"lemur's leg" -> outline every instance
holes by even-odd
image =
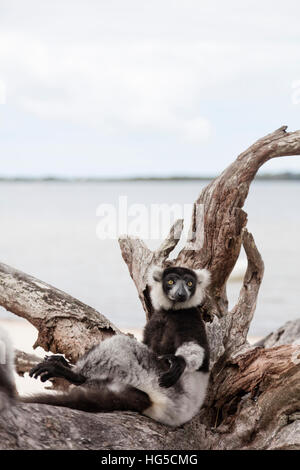
[[[103,384],[99,384],[94,388],[76,387],[64,393],[48,394],[44,393],[37,395],[22,397],[20,400],[24,403],[34,403],[45,404],[70,408],[90,412],[113,411],[115,410],[122,411],[133,411],[142,412],[151,406],[151,402],[147,394],[139,390],[132,387],[126,387],[121,393],[113,392]]]
[[[106,381],[112,391],[119,391],[124,387],[128,385],[139,389],[146,392],[155,388],[159,388],[158,379],[161,368],[160,362],[147,346],[130,337],[123,335],[116,335],[111,338],[105,340],[95,346],[82,357],[78,361],[75,366],[71,367],[69,363],[61,356],[49,356],[30,371],[30,376],[36,378],[40,377],[41,381],[44,382],[50,378],[59,377],[64,378],[73,384],[78,385],[84,384],[88,386],[92,385],[96,382],[101,382]]]
[[[63,378],[75,385],[81,385],[86,382],[86,378],[81,374],[77,373],[73,371],[69,363],[61,356],[52,356],[44,358],[46,359],[30,370],[29,376],[36,378],[40,377],[41,381],[44,382],[52,378]]]
[[[166,369],[162,362],[145,344],[141,343],[136,340],[125,335],[116,335],[111,338],[105,340],[88,352],[85,356],[80,359],[74,367],[74,371],[78,372],[87,378],[85,386],[98,381],[105,381],[109,390],[121,399],[126,399],[128,387],[136,389],[140,392],[144,392],[148,397],[148,404],[143,399],[143,406],[138,410],[151,418],[166,424],[173,425],[183,421],[177,419],[178,412],[182,414],[182,408],[180,404],[182,400],[182,387],[180,383],[170,388],[162,388],[159,383],[161,375]]]
[[[40,376],[42,381],[48,380],[49,376],[62,377],[77,384],[84,378],[84,386],[72,390],[57,396],[41,395],[28,398],[22,401],[43,403],[63,406],[90,411],[117,410],[128,410],[145,412],[153,406],[154,401],[165,402],[167,398],[167,392],[159,387],[158,380],[160,369],[160,362],[147,346],[125,335],[117,335],[102,342],[94,347],[81,358],[74,367],[65,366],[60,358],[56,359],[53,355],[31,371],[31,375],[36,377]]]
[[[189,390],[185,391],[183,386],[180,382],[169,388],[163,388],[158,384],[162,373],[165,369],[158,358],[145,344],[125,335],[116,335],[111,338],[104,340],[79,359],[75,366],[71,368],[58,363],[54,360],[44,361],[32,375],[39,376],[45,380],[49,375],[63,377],[75,383],[84,380],[84,386],[73,389],[69,392],[55,396],[48,396],[42,395],[23,400],[24,401],[43,403],[63,406],[90,411],[117,410],[127,410],[138,411],[151,418],[168,425],[177,426],[189,419],[198,411],[199,403],[195,407],[193,403],[197,398]],[[199,394],[199,386],[192,383],[191,387]],[[189,388],[192,379],[189,379]]]
[[[79,360],[74,367],[73,371],[87,378],[86,386],[89,382],[102,381],[108,381],[111,389],[121,391],[122,387],[127,386],[132,386],[149,394],[155,391],[165,394],[168,392],[159,386],[159,378],[163,370],[161,362],[153,352],[144,344],[131,337],[124,335],[117,335],[105,340],[93,348]]]

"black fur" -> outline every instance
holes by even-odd
[[[56,355],[52,356],[46,356],[45,360],[30,370],[29,376],[36,378],[40,377],[40,381],[44,382],[52,378],[63,378],[67,380],[72,384],[77,385],[81,385],[86,382],[86,378],[81,374],[73,372],[70,364],[63,356]]]
[[[193,341],[197,343],[205,349],[205,356],[204,361],[200,369],[204,372],[208,372],[209,368],[209,348],[204,323],[201,317],[201,311],[200,306],[188,309],[180,310],[164,310],[156,311],[146,325],[144,331],[144,337],[143,342],[159,356],[174,355],[176,351],[183,343]]]
[[[88,412],[113,411],[117,410],[122,411],[132,411],[141,412],[150,406],[151,402],[147,394],[133,387],[128,386],[125,390],[122,391],[122,394],[111,391],[103,384],[98,383],[95,388],[85,389],[81,387],[79,388],[73,389],[66,393],[53,394],[43,394],[21,398],[21,401],[25,403],[38,403],[71,408]]]
[[[176,356],[171,354],[163,356],[162,360],[167,361],[169,366],[168,370],[162,374],[159,380],[159,385],[162,387],[168,388],[176,384],[181,376],[186,366],[186,362],[182,356]]]
[[[162,387],[170,387],[176,383],[184,371],[185,367],[185,360],[180,356],[175,356],[176,351],[183,343],[190,342],[194,342],[200,345],[205,351],[204,361],[199,370],[205,372],[209,372],[209,347],[205,327],[201,315],[201,306],[197,306],[192,308],[180,309],[172,309],[166,310],[162,308],[154,312],[145,327],[143,341],[153,352],[169,361],[170,369],[161,376],[160,383]],[[170,288],[168,284],[168,279],[183,279],[186,281],[193,279],[193,284],[190,289],[190,299],[193,297],[198,286],[196,273],[192,270],[186,268],[176,267],[168,267],[162,273],[161,278],[158,282],[162,283],[163,290],[167,297]]]
[[[162,278],[162,283],[163,289],[166,295],[167,295],[170,289],[170,286],[168,285],[168,281],[175,278],[179,279],[183,279],[187,282],[191,280],[193,284],[190,288],[189,286],[190,295],[193,296],[195,292],[197,284],[197,278],[195,272],[187,268],[175,267],[169,267],[164,270]]]

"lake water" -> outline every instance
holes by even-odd
[[[150,213],[154,204],[173,204],[186,205],[186,212],[206,183],[198,182],[162,182],[127,182],[71,183],[52,182],[42,183],[0,183],[0,218],[1,222],[0,245],[0,261],[26,272],[65,291],[100,311],[119,327],[140,327],[144,325],[144,313],[137,297],[135,287],[121,256],[117,239],[103,240],[99,238],[100,225],[99,206],[109,204],[118,209],[120,194],[130,210],[131,228],[138,225],[136,215],[140,209]],[[298,318],[300,314],[299,283],[300,247],[300,213],[299,208],[300,182],[267,182],[257,181],[252,184],[245,208],[248,213],[248,229],[253,233],[265,263],[265,274],[250,334],[257,336],[265,335],[288,320]],[[230,305],[234,304],[239,292],[241,281],[232,281],[227,285]],[[160,240],[146,240],[151,249],[159,246]],[[12,315],[1,309],[0,318]],[[149,232],[153,228],[150,219]],[[138,203],[142,206],[131,206]]]

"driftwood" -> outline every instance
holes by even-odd
[[[120,239],[121,251],[137,290],[148,319],[153,314],[147,283],[147,270],[154,264],[165,266],[172,264],[196,268],[206,268],[212,273],[212,283],[208,293],[204,316],[212,353],[210,383],[206,401],[199,415],[181,428],[171,429],[134,413],[102,413],[96,415],[42,405],[19,405],[8,408],[0,414],[0,442],[2,448],[17,449],[21,448],[134,449],[300,449],[300,328],[298,323],[289,323],[256,345],[250,346],[247,341],[247,334],[254,312],[264,269],[263,262],[252,236],[246,229],[247,215],[242,209],[252,180],[262,164],[274,157],[300,154],[300,131],[289,133],[283,127],[258,141],[242,154],[217,178],[204,189],[195,203],[188,241],[175,260],[169,260],[169,255],[178,243],[182,229],[182,221],[176,221],[167,239],[154,253],[140,240],[127,237]],[[39,331],[38,345],[54,352],[61,352],[73,361],[94,343],[118,331],[105,317],[67,295],[37,280],[0,264],[0,305],[30,321]],[[239,255],[242,244],[249,260],[237,305],[229,312],[226,292],[226,283]]]
[[[74,362],[87,350],[97,343],[119,331],[113,324],[97,311],[65,293],[35,278],[4,264],[0,263],[0,305],[9,311],[28,320],[40,332],[34,348],[40,346],[46,351],[65,354],[70,361]]]

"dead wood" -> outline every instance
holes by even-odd
[[[264,265],[252,235],[246,229],[247,215],[242,209],[251,183],[260,167],[271,158],[300,154],[300,131],[287,133],[284,126],[256,142],[236,159],[221,175],[206,186],[195,203],[188,240],[174,261],[168,258],[179,241],[184,223],[179,219],[173,226],[168,237],[156,251],[151,251],[143,241],[126,236],[120,240],[121,251],[135,285],[147,318],[151,317],[152,309],[147,283],[147,273],[154,263],[163,266],[173,264],[196,268],[206,268],[212,273],[212,283],[208,293],[204,316],[212,353],[210,384],[206,401],[199,415],[186,425],[174,430],[132,413],[103,413],[95,415],[41,405],[19,405],[8,409],[0,415],[0,440],[2,448],[29,448],[166,449],[300,449],[300,365],[299,326],[293,330],[288,324],[255,346],[247,344],[247,335],[254,312],[264,269]],[[39,331],[38,345],[54,352],[60,352],[74,360],[95,342],[117,332],[116,328],[97,312],[58,290],[4,265],[0,265],[0,305],[30,321]],[[229,312],[226,291],[226,283],[239,255],[242,244],[246,252],[248,264],[237,305]],[[35,430],[34,437],[28,434],[26,421]]]

